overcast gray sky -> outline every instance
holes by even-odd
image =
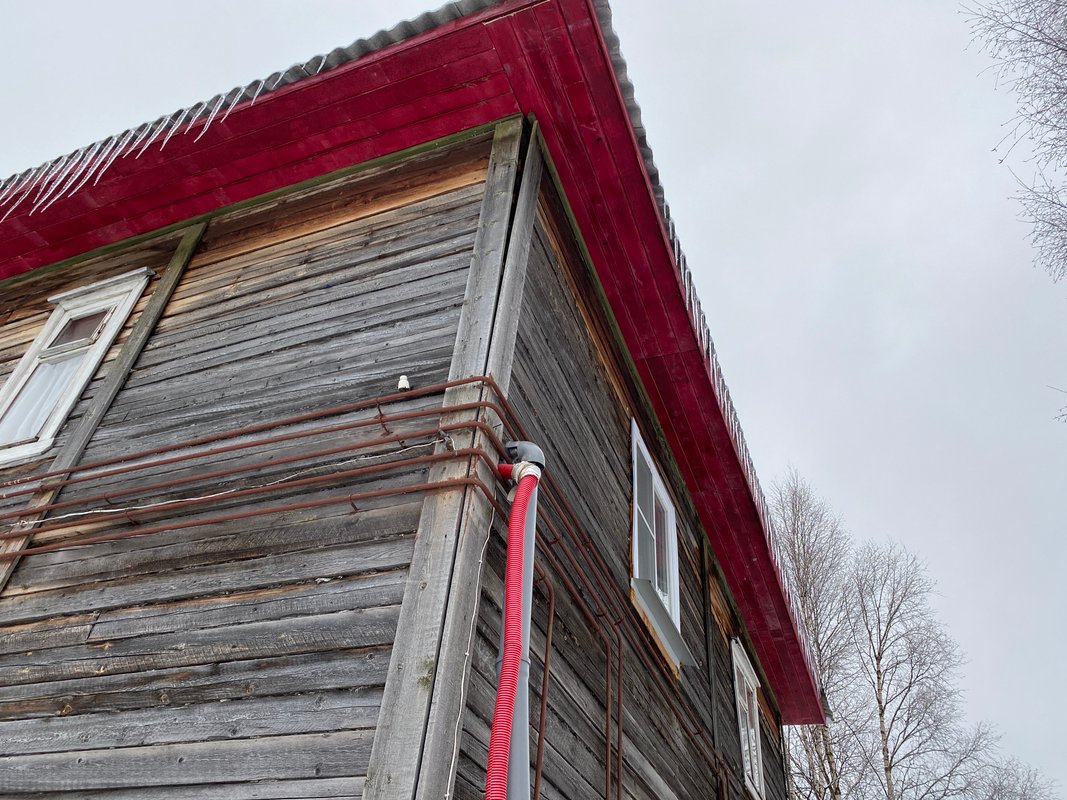
[[[1015,107],[1009,94],[996,91],[953,0],[823,0],[815,4],[615,0],[615,19],[658,165],[748,439],[765,484],[792,464],[828,498],[858,538],[896,538],[923,556],[940,586],[939,609],[970,658],[966,678],[969,712],[1000,727],[1005,748],[1067,785],[1061,736],[1067,705],[1062,685],[1067,597],[1064,581],[1067,425],[1053,419],[1067,397],[1048,386],[1067,388],[1067,284],[1056,285],[1031,267],[1026,226],[1019,222],[1011,174],[992,151]],[[11,173],[386,27],[436,5],[436,0],[379,2],[98,2],[81,4],[3,2],[5,44],[0,53],[0,176]],[[1033,171],[1017,153],[1012,166],[1025,177]]]

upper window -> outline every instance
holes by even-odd
[[[8,463],[38,455],[48,449],[73,406],[92,377],[141,294],[151,274],[147,268],[132,272],[60,294],[48,299],[57,306],[0,391],[0,463]]]
[[[632,531],[632,587],[634,599],[675,664],[696,662],[680,635],[680,600],[677,532],[674,507],[664,482],[641,437],[637,424],[632,421],[633,496],[634,500]]]
[[[743,765],[746,785],[755,796],[762,799],[764,795],[764,790],[760,736],[758,695],[759,683],[754,670],[743,647],[738,640],[734,639],[732,645],[737,713]]]

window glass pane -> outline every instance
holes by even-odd
[[[746,685],[746,692],[748,703],[749,729],[748,727],[749,745],[751,755],[749,769],[753,782],[758,781],[758,750],[759,746],[758,737],[758,713],[756,707],[755,693]]]
[[[738,699],[738,714],[740,730],[741,746],[744,772],[748,773],[750,767],[751,759],[750,740],[748,734],[749,727],[747,711],[742,698],[739,694]]]
[[[656,587],[660,594],[666,601],[671,592],[670,579],[669,533],[667,523],[668,515],[658,492],[654,499],[655,509],[655,520],[654,524],[655,536],[656,568],[655,579]]]
[[[755,729],[753,729],[751,735],[751,755],[749,768],[752,782],[756,787],[760,787],[758,745],[758,741]]]
[[[639,447],[635,449],[636,468],[636,479],[637,483],[636,490],[635,507],[643,514],[645,519],[651,526],[652,522],[653,497],[652,478],[650,468]]]
[[[652,529],[644,519],[639,516],[637,522],[637,533],[635,545],[637,549],[637,566],[636,577],[644,579],[653,580],[655,560],[654,539]]]
[[[90,339],[108,314],[108,308],[99,312],[68,321],[48,347],[54,347]]]
[[[61,359],[40,362],[20,390],[11,404],[0,419],[0,444],[7,444],[36,438],[64,390],[69,384],[82,360],[84,352]]]

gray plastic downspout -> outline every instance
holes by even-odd
[[[526,514],[523,545],[522,642],[519,673],[512,727],[509,744],[507,800],[531,800],[530,771],[529,679],[530,667],[529,650],[532,610],[534,563],[536,548],[536,525],[539,483],[532,492]],[[533,464],[542,470],[544,466],[544,456],[540,448],[528,442],[512,442],[507,445],[508,454],[516,459],[515,470],[519,469],[522,462]],[[497,662],[497,670],[499,675],[503,652],[502,642]]]

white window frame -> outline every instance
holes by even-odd
[[[631,420],[632,454],[632,479],[633,501],[631,537],[631,596],[675,665],[697,663],[681,636],[680,613],[680,589],[677,524],[674,504],[657,466],[643,440],[636,420]],[[667,591],[663,592],[657,585],[656,541],[661,531],[656,531],[654,506],[657,499],[664,510],[664,529],[667,563]],[[646,511],[639,507],[638,479],[638,465],[644,462],[651,474],[653,508]],[[652,532],[652,540],[647,547],[642,548],[642,520]],[[647,557],[642,558],[641,552],[651,553],[651,564]]]
[[[153,273],[149,268],[143,268],[50,297],[48,301],[56,306],[42,329],[0,390],[0,419],[8,411],[39,364],[58,355],[80,354],[81,361],[64,390],[56,399],[52,408],[35,438],[7,444],[0,443],[0,465],[6,465],[32,458],[44,453],[53,445],[57,434],[128,318]],[[84,340],[50,349],[50,345],[70,321],[103,312],[108,314],[91,336]]]
[[[736,709],[742,757],[742,763],[746,786],[753,795],[761,800],[765,797],[760,726],[760,706],[758,696],[760,683],[744,648],[738,639],[733,639],[731,643],[734,671]]]

